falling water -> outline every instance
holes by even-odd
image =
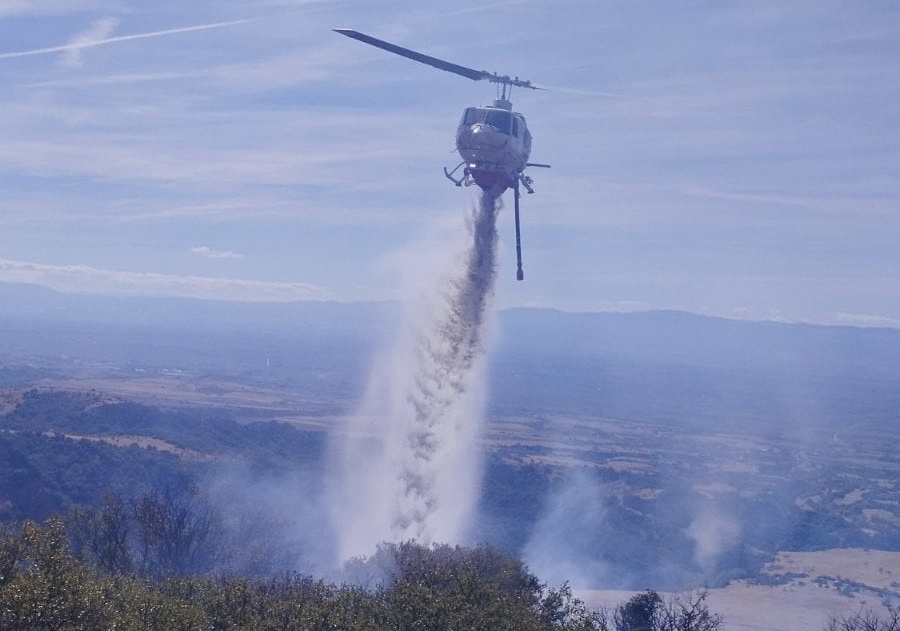
[[[423,543],[460,540],[477,499],[481,472],[478,443],[484,411],[484,343],[486,314],[495,276],[497,198],[483,192],[478,208],[474,208],[469,239],[441,279],[410,303],[397,341],[373,368],[363,405],[350,422],[348,436],[340,451],[339,496],[336,513],[339,532],[339,553],[343,559],[373,552],[378,542],[416,539]]]

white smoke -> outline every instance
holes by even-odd
[[[591,473],[585,470],[573,469],[556,493],[552,495],[543,513],[536,523],[530,538],[523,551],[523,558],[530,568],[550,584],[570,583],[576,588],[585,588],[604,583],[612,573],[610,568],[597,557],[597,549],[603,545],[596,538],[597,525],[603,520],[606,510],[603,487]]]
[[[738,543],[741,533],[740,523],[732,517],[716,509],[712,506],[707,506],[699,512],[684,532],[694,541],[694,555],[695,561],[702,569],[707,570],[714,568],[719,557]]]
[[[379,542],[417,540],[422,543],[459,541],[464,534],[478,497],[481,469],[478,444],[484,412],[485,396],[484,324],[495,278],[496,226],[496,199],[484,193],[479,206],[474,210],[466,245],[453,255],[444,274],[424,288],[406,306],[406,314],[397,341],[374,363],[363,404],[349,423],[339,455],[340,466],[335,519],[338,529],[338,554],[342,560],[374,552]]]

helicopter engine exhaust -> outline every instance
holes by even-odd
[[[470,240],[454,260],[451,267],[412,304],[394,345],[373,370],[362,407],[351,421],[343,451],[341,491],[336,521],[340,524],[339,554],[344,560],[373,552],[379,543],[416,540],[424,544],[461,541],[477,502],[481,473],[479,446],[485,400],[485,324],[494,287],[497,243],[497,197],[483,191],[470,223]]]

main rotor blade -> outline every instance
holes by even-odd
[[[433,67],[460,75],[473,80],[487,80],[498,83],[536,89],[529,81],[503,76],[485,71],[479,71],[423,54],[367,35],[351,29],[335,28],[333,31],[357,40]]]
[[[351,29],[335,28],[334,31],[357,40],[436,68],[450,72],[475,80],[490,79],[493,75],[484,71],[479,71],[455,64],[416,52],[364,34]]]

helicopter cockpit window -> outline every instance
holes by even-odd
[[[484,122],[489,125],[503,132],[510,133],[512,117],[509,112],[501,110],[492,110],[484,110]]]
[[[470,107],[465,110],[463,114],[461,124],[468,126],[478,123],[482,123],[494,127],[504,133],[513,133],[518,136],[516,121],[510,112],[502,110],[487,108]]]

